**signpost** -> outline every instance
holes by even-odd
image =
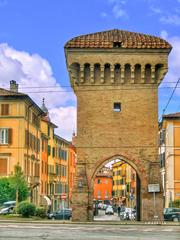
[[[132,208],[132,203],[134,199],[134,195],[131,193],[129,197],[130,199],[131,213],[130,220],[133,220],[133,216],[132,218],[133,214],[132,210],[133,206]]]
[[[154,208],[154,219],[157,219],[159,217],[157,216],[156,215],[156,199],[155,194],[156,192],[160,192],[160,185],[158,184],[148,184],[148,191],[149,193],[153,193]]]

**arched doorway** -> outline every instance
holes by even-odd
[[[97,202],[101,202],[105,205],[102,205],[104,211],[106,207],[106,203],[114,207],[119,204],[122,206],[129,208],[136,208],[136,216],[135,220],[140,221],[141,219],[141,210],[142,212],[141,205],[141,182],[143,178],[143,183],[145,183],[144,168],[140,172],[136,165],[135,161],[133,161],[124,156],[120,155],[115,155],[102,161],[96,168],[91,178],[90,184],[89,195],[89,206],[92,206],[90,212],[93,208],[93,213],[89,212],[89,216],[96,215],[98,211],[93,207],[97,208]],[[105,168],[112,168],[112,197],[107,198],[104,202],[104,197],[101,195],[98,196],[98,188],[94,193],[95,182],[100,184],[104,181],[106,181],[106,177],[104,173],[99,174]],[[122,193],[118,192],[115,193],[114,191],[118,184],[121,186],[126,187]],[[122,184],[117,183],[117,185],[113,180],[118,178],[123,180]],[[127,173],[122,172],[118,173],[122,167]],[[129,179],[128,175],[131,173],[132,175]],[[104,193],[106,193],[107,189],[104,189]],[[117,167],[118,171],[115,171]],[[101,184],[101,190],[103,187]],[[133,177],[134,173],[136,175]],[[131,186],[130,184],[129,180],[131,182]],[[115,218],[113,219],[120,220]],[[118,182],[119,180],[115,181]],[[133,182],[133,187],[132,185]],[[97,218],[92,218],[95,219]]]

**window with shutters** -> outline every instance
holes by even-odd
[[[108,198],[108,190],[105,190],[105,198]]]
[[[51,154],[51,147],[52,146],[48,145],[48,156],[52,155]]]
[[[12,142],[12,129],[6,128],[0,128],[0,144],[11,144]]]
[[[9,104],[1,104],[1,114],[2,116],[9,115]]]
[[[0,158],[0,176],[8,175],[7,174],[7,161],[9,161],[5,158]]]
[[[25,130],[25,146],[28,147],[29,145],[29,134],[28,130]]]
[[[28,108],[29,107],[25,106],[25,117],[27,120],[28,116]]]
[[[98,195],[97,193],[99,199],[100,197],[101,199],[101,192],[102,191],[98,190]]]
[[[97,184],[101,184],[101,179],[97,179]]]

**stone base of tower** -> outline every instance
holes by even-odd
[[[161,193],[155,193],[155,200],[153,193],[148,193],[147,196],[147,198],[142,198],[141,215],[141,221],[163,221],[163,200],[162,202],[163,194]]]
[[[156,193],[155,198],[155,200],[153,194],[154,193],[147,193],[142,199],[141,206],[140,221],[147,222],[159,221],[163,221],[163,210],[162,197],[163,197],[162,193]],[[72,213],[72,221],[77,222],[92,222],[94,218],[93,213],[93,206],[89,206],[87,201],[83,201],[88,198],[88,194],[86,193],[82,193],[76,194],[78,193],[74,194],[79,196],[73,201],[72,208],[73,212]]]
[[[83,191],[84,192],[79,192],[77,191],[73,193],[72,210],[72,221],[79,222],[87,222],[89,221],[88,212],[88,193]]]

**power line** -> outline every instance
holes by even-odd
[[[95,91],[93,92],[102,91],[116,91],[123,90],[134,91],[147,89],[151,90],[152,89],[156,89],[158,88],[156,87],[141,87],[139,88],[124,88],[106,89],[102,88],[104,89],[76,89],[75,91],[78,92],[82,92],[80,91],[84,92]],[[49,90],[45,91],[30,91],[24,92],[24,94],[39,93],[37,94],[42,93],[68,93],[68,92],[70,93],[75,92],[72,90]],[[173,88],[174,90],[174,87],[172,87],[168,86],[170,87],[161,87],[157,89],[159,90],[167,89],[171,89]],[[177,89],[180,88],[180,87],[176,87]],[[96,86],[95,84],[94,86]],[[106,84],[105,86],[107,86]]]
[[[175,86],[169,99],[164,109],[163,110],[162,114],[163,116],[165,112],[173,96],[175,91],[178,87],[177,87],[180,81],[180,77],[177,81],[177,82]],[[160,122],[160,120],[162,116],[161,116],[159,120]]]
[[[40,89],[47,88],[71,88],[71,86],[69,85],[58,85],[60,86],[56,85],[52,85],[48,86],[27,86],[19,87],[19,89],[29,89],[42,88]],[[79,87],[90,86],[103,86],[102,84],[93,84],[95,85],[91,84],[87,84],[85,83],[84,85],[80,85]],[[162,82],[161,85],[164,84],[177,84],[177,82],[169,81],[167,82]],[[113,86],[110,84],[105,84],[104,86]],[[160,86],[159,88],[164,88]],[[9,86],[6,86],[7,89]],[[172,86],[171,88],[173,88]]]

